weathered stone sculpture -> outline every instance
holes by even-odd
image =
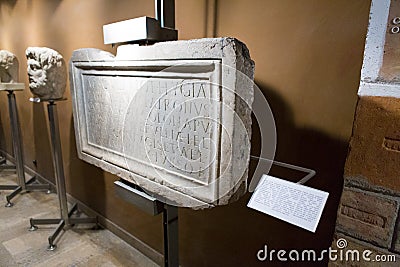
[[[250,154],[251,108],[253,100],[253,83],[254,65],[244,44],[233,38],[217,38],[159,43],[149,46],[123,45],[118,48],[117,56],[95,49],[81,49],[74,52],[70,62],[71,68],[70,79],[78,153],[80,158],[120,177],[138,185],[157,198],[182,207],[201,208],[227,204],[245,192]]]
[[[18,83],[18,76],[19,64],[16,56],[10,52],[5,50],[0,50],[0,91],[9,91],[24,90],[25,86],[24,83]]]
[[[63,98],[66,86],[67,73],[65,61],[61,55],[56,51],[52,49],[44,47],[29,47],[26,51],[27,62],[28,66],[29,86],[33,95],[41,100],[55,100]]]
[[[16,56],[10,52],[5,50],[0,50],[0,82],[3,83],[16,83],[18,80],[18,76],[19,64]]]

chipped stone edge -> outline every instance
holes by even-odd
[[[242,90],[241,95],[246,97],[245,101],[249,107],[248,112],[239,119],[248,121],[246,129],[250,140],[251,136],[251,108],[254,97],[253,89],[253,83],[254,77],[252,74],[254,70],[254,62],[250,58],[249,50],[243,43],[233,38],[205,38],[203,39],[184,41],[177,41],[157,43],[150,47],[144,47],[140,47],[140,54],[131,53],[139,47],[136,45],[124,45],[118,47],[117,56],[102,50],[92,48],[75,50],[71,58],[69,66],[71,93],[73,100],[75,100],[73,62],[104,62],[117,60],[122,61],[127,60],[176,59],[174,55],[165,52],[162,46],[169,45],[188,45],[186,51],[190,51],[190,46],[196,46],[206,44],[211,49],[215,49],[222,52],[219,59],[222,59],[222,66],[226,65],[236,69],[247,76],[249,79],[246,87],[236,87]],[[247,149],[248,153],[246,165],[246,170],[234,188],[227,194],[221,198],[217,198],[216,203],[208,203],[181,193],[177,191],[154,182],[144,177],[135,175],[135,179],[139,179],[139,185],[143,181],[152,185],[152,190],[155,186],[163,190],[163,194],[170,200],[169,195],[179,195],[180,204],[195,209],[211,208],[217,205],[225,205],[235,201],[246,192],[247,185],[248,171],[250,159],[250,144]],[[75,130],[79,158],[114,174],[118,176],[131,177],[131,173],[121,168],[114,165],[107,164],[111,168],[104,168],[101,164],[101,160],[83,152],[79,140],[81,140],[79,131]],[[227,62],[225,55],[228,53],[232,53],[233,62]],[[77,101],[73,101],[73,109],[75,115],[77,111]],[[199,55],[197,59],[209,58],[209,54]],[[74,119],[75,129],[80,129],[79,122]],[[237,105],[240,100],[236,94],[234,105]],[[242,149],[241,144],[235,144],[238,148]],[[232,86],[236,86],[238,76]],[[235,164],[231,164],[230,168],[233,169]],[[186,57],[181,55],[180,60]],[[233,127],[238,127],[236,122]],[[199,49],[194,49],[197,53]],[[248,84],[251,80],[251,85]],[[233,128],[233,135],[235,130]],[[171,199],[178,199],[174,197]]]

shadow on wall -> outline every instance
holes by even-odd
[[[49,1],[46,1],[46,5],[50,7],[50,9],[51,9],[55,10],[63,0],[53,0]],[[15,6],[17,0],[6,0],[7,3],[10,3],[10,5]],[[33,0],[28,0],[28,7],[31,8],[33,4]]]
[[[162,231],[161,216],[150,216],[133,205],[123,200],[116,195],[114,191],[114,181],[120,179],[110,173],[105,172],[100,168],[86,162],[78,158],[76,145],[75,130],[74,131],[73,117],[71,117],[70,142],[70,156],[67,160],[69,163],[69,177],[66,177],[69,188],[68,192],[75,198],[94,210],[151,247],[161,252],[162,250]]]
[[[3,0],[4,4],[5,4],[12,8],[16,5],[17,0]]]
[[[68,160],[69,162],[69,172],[68,183],[70,186],[68,192],[73,196],[84,203],[88,206],[94,208],[99,214],[105,215],[106,211],[106,198],[105,179],[103,171],[99,168],[91,164],[85,162],[79,159],[77,154],[76,141],[73,119],[71,116],[71,126],[69,135],[70,137],[70,156]]]
[[[34,149],[36,164],[36,171],[48,180],[55,184],[55,179],[54,175],[52,157],[51,153],[50,136],[48,126],[47,102],[43,103],[32,103],[27,101],[28,104],[33,105],[33,127],[34,143],[35,151]],[[32,165],[28,162],[26,162],[27,165]]]
[[[0,103],[4,103],[5,104],[0,106],[0,150],[4,151],[5,153],[11,155],[12,157],[14,153],[13,151],[11,133],[10,118],[9,113],[8,96],[8,92],[6,91],[0,91]],[[1,156],[3,154],[1,153],[0,153]],[[17,102],[18,104],[18,100],[17,98]]]
[[[1,120],[3,114],[1,114],[6,112],[3,112],[3,110],[4,107],[2,107],[0,111],[0,149],[6,151],[6,145],[5,134],[5,130],[3,124],[6,122],[3,120]],[[4,102],[5,104],[5,99]],[[6,116],[5,114],[4,117]],[[1,152],[0,154],[1,156]]]
[[[293,119],[293,113],[276,91],[263,84],[258,84],[270,104],[275,117],[278,141],[277,147],[276,160],[294,164],[316,170],[317,174],[307,185],[330,192],[329,198],[316,233],[312,233],[245,207],[251,196],[249,192],[238,201],[227,206],[218,207],[210,210],[194,211],[187,209],[181,209],[180,218],[181,264],[188,266],[266,266],[273,266],[288,265],[288,262],[259,262],[255,254],[267,244],[269,250],[294,249],[301,251],[305,249],[314,249],[319,254],[321,250],[326,249],[331,246],[336,220],[336,215],[343,184],[343,170],[347,152],[347,143],[332,138],[313,129],[295,127]],[[260,139],[257,127],[253,127],[252,144],[252,155],[257,154]],[[285,178],[284,173],[278,170],[272,169],[273,174]],[[315,262],[310,265],[320,266],[327,263],[327,256],[323,262]],[[298,265],[291,261],[289,266]],[[298,266],[306,264],[302,261]]]

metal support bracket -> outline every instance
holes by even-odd
[[[97,217],[71,217],[78,209],[77,204],[74,204],[68,212],[68,206],[66,192],[65,178],[64,174],[62,154],[60,136],[56,102],[53,100],[49,100],[47,105],[48,111],[48,116],[50,128],[51,144],[51,148],[53,164],[57,189],[58,198],[60,207],[60,218],[50,219],[30,219],[30,231],[34,231],[38,228],[37,225],[58,224],[52,235],[49,236],[48,241],[49,243],[48,250],[52,251],[56,249],[55,240],[65,226],[69,227],[78,224],[85,224],[94,223],[97,227],[98,221]],[[39,101],[35,98],[34,102],[38,103]]]
[[[178,207],[169,205],[161,202],[146,193],[138,186],[121,179],[121,180],[114,182],[116,194],[124,200],[134,205],[149,214],[155,216],[161,213],[163,214],[164,262],[164,267],[175,267],[179,266],[179,256],[178,225]]]
[[[156,42],[169,41],[178,40],[178,32],[175,28],[175,0],[155,0],[155,10],[156,18],[152,18],[146,16],[108,24],[103,26],[103,30],[104,44],[122,44],[126,43],[135,44],[152,44]]]
[[[163,213],[163,217],[164,249],[164,267],[179,267],[179,242],[178,237],[179,233],[178,224],[178,207],[165,204]]]
[[[268,173],[271,167],[271,165],[274,165],[293,170],[305,173],[307,173],[303,178],[296,182],[303,185],[316,175],[316,173],[314,170],[294,165],[273,160],[255,156],[251,155],[250,157],[250,161],[257,161],[257,167],[252,179],[250,183],[248,191],[250,192],[254,191],[261,178],[261,177],[264,173]]]
[[[143,17],[127,20],[106,25],[103,26],[104,44],[122,44],[126,43],[147,44],[152,44],[156,42],[178,40],[178,32],[175,28],[175,0],[155,0],[155,18]],[[164,244],[164,266],[172,267],[179,266],[178,222],[178,208],[162,202],[144,192],[141,188],[124,180],[114,182],[116,194],[126,201],[134,205],[153,216],[163,213]]]

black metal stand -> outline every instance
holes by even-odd
[[[5,157],[1,156],[0,157],[0,170],[15,170],[16,168],[16,166],[15,165],[11,165],[6,163],[7,161]],[[1,184],[0,186],[0,191],[1,189]]]
[[[29,192],[27,191],[46,190],[49,194],[51,188],[49,184],[40,184],[36,183],[36,178],[35,176],[26,182],[24,168],[23,152],[21,140],[21,134],[20,130],[15,96],[14,91],[8,89],[8,100],[10,120],[14,154],[16,166],[8,165],[0,165],[0,169],[16,169],[18,180],[18,185],[0,185],[0,190],[12,190],[14,191],[5,197],[7,202],[6,207],[11,207],[14,205],[11,201],[16,195],[24,191]],[[6,162],[5,157],[0,163],[1,164]]]
[[[164,267],[175,267],[179,266],[179,244],[178,233],[179,235],[178,226],[178,207],[166,204],[159,201],[155,198],[147,194],[137,186],[128,182],[123,180],[114,181],[116,194],[126,201],[136,206],[149,214],[154,216],[162,213],[163,215],[164,261]]]
[[[145,193],[140,187],[122,180],[115,182],[116,193],[122,198],[154,216],[162,212],[163,216],[164,242],[164,266],[169,267],[175,267],[179,266],[179,253],[178,230],[178,207],[169,205],[161,202]],[[146,32],[146,38],[136,39],[128,39],[133,36],[129,34],[122,36],[115,37],[113,34],[112,37],[108,36],[109,30],[106,24],[103,29],[104,37],[104,44],[130,43],[142,43],[149,44],[161,41],[166,41],[177,40],[177,30],[175,30],[175,0],[155,0],[155,6],[156,20],[146,17],[146,23],[137,29],[133,29]],[[114,31],[115,22],[113,27],[112,31]],[[125,26],[121,26],[123,30]],[[121,22],[123,25],[125,22]]]
[[[56,249],[55,240],[65,226],[71,227],[76,224],[98,223],[97,217],[86,217],[82,218],[78,217],[72,217],[73,213],[78,210],[77,204],[74,204],[68,212],[68,205],[67,201],[65,180],[61,147],[58,118],[55,100],[49,100],[47,105],[48,109],[48,116],[50,127],[52,155],[54,169],[58,196],[60,208],[60,218],[52,219],[30,219],[30,231],[34,231],[38,229],[37,225],[57,224],[55,231],[48,238],[49,245],[48,250],[52,251]]]
[[[178,207],[169,205],[164,203],[163,217],[164,249],[164,267],[179,267],[179,256],[178,225]]]

